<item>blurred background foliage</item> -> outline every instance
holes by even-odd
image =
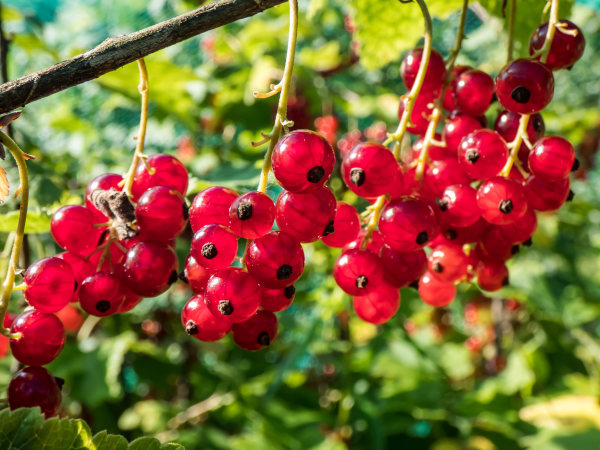
[[[145,300],[132,312],[103,319],[89,336],[71,336],[61,356],[48,367],[65,381],[62,416],[83,418],[95,433],[104,429],[131,439],[143,435],[180,443],[189,448],[233,449],[402,448],[439,450],[544,449],[594,449],[600,441],[600,214],[600,171],[596,168],[600,125],[600,85],[596,69],[600,64],[600,18],[598,1],[562,1],[561,17],[569,17],[581,27],[588,43],[584,56],[571,71],[556,72],[556,97],[544,114],[548,134],[560,134],[572,140],[584,165],[573,184],[576,199],[556,214],[543,214],[531,248],[525,248],[510,263],[511,285],[489,299],[475,286],[462,290],[451,307],[437,311],[422,303],[411,288],[402,290],[402,305],[396,317],[380,328],[364,323],[353,314],[350,298],[335,286],[330,270],[338,252],[318,243],[305,246],[307,265],[292,307],[280,314],[280,337],[267,349],[254,354],[238,349],[229,338],[206,345],[186,336],[179,320],[180,309],[192,293],[181,283],[157,298]],[[151,98],[147,153],[166,152],[179,156],[193,176],[187,198],[209,185],[220,184],[243,190],[255,189],[264,150],[249,145],[271,126],[276,99],[255,100],[251,93],[279,80],[285,55],[289,8],[284,4],[252,18],[229,25],[147,57]],[[404,90],[398,72],[403,53],[420,42],[422,24],[416,4],[377,0],[302,0],[297,63],[289,114],[299,127],[314,128],[314,119],[333,114],[340,120],[336,138],[342,145],[360,134],[372,138],[396,126],[398,99]],[[50,213],[63,204],[81,202],[86,183],[102,172],[125,173],[132,154],[139,116],[138,74],[134,64],[27,106],[13,128],[15,139],[38,159],[29,163],[32,186],[25,264],[58,251],[48,234]],[[199,6],[193,0],[4,0],[2,11],[5,32],[10,39],[8,76],[14,79],[85,51],[108,37],[134,31]],[[477,66],[495,75],[504,64],[506,43],[501,0],[472,2],[467,21],[467,37],[457,62]],[[453,47],[461,1],[429,0],[434,18],[434,46],[445,55]],[[539,23],[545,0],[518,1],[517,54],[525,56],[528,36]],[[0,207],[2,242],[15,225],[14,201]],[[17,363],[9,356],[0,361],[0,388],[3,392]],[[329,183],[339,197],[364,208],[336,176]],[[190,234],[177,242],[182,262],[189,249]],[[21,295],[14,296],[10,309],[17,313],[24,305]],[[16,170],[8,168],[12,186],[17,186]],[[487,117],[492,124],[498,108],[491,107]]]

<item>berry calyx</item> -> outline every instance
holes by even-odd
[[[106,271],[101,271],[85,279],[82,284],[79,297],[81,308],[89,314],[101,317],[112,315],[118,312],[125,299],[125,293],[118,277],[114,274]]]
[[[191,243],[191,248],[190,252],[196,262],[204,267],[210,269],[219,269],[228,267],[233,261],[237,253],[238,245],[237,238],[230,229],[222,225],[216,224],[210,224],[202,227],[195,233]]]
[[[275,206],[271,198],[264,193],[256,191],[251,191],[237,197],[232,203],[229,210],[229,227],[237,236],[249,239],[255,239],[265,234],[271,230],[275,217]]]
[[[234,324],[232,330],[233,340],[238,346],[246,350],[253,351],[257,351],[269,346],[276,336],[278,328],[278,322],[276,316],[271,311],[259,310],[254,315],[244,322]]]
[[[261,301],[261,289],[256,281],[245,271],[241,269],[231,267],[216,271],[210,278],[207,284],[205,292],[205,297],[208,308],[212,314],[221,319],[236,323],[242,322],[250,318],[259,308]]]
[[[336,261],[333,269],[333,273],[335,280],[342,290],[350,295],[359,296],[365,295],[374,290],[382,284],[382,268],[380,259],[374,254],[367,250],[361,250],[357,248],[343,251]]]
[[[205,302],[204,295],[200,294],[188,300],[181,313],[181,319],[185,332],[189,335],[201,341],[216,341],[221,339],[227,335],[231,329],[232,325],[230,321],[217,317],[210,312]]]

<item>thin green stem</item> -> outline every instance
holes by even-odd
[[[547,32],[545,40],[543,46],[532,55],[533,59],[539,57],[542,63],[546,63],[549,55],[550,50],[554,37],[559,19],[558,20],[559,8],[559,0],[551,0],[550,14]]]
[[[509,5],[510,10],[509,13],[508,32],[507,55],[507,60],[508,62],[512,61],[513,57],[514,47],[514,28],[516,16],[516,0],[510,0]]]
[[[452,71],[459,53],[462,47],[462,42],[466,36],[464,31],[465,27],[467,13],[469,0],[464,0],[463,5],[461,11],[457,32],[455,44],[454,48],[450,52],[450,57],[446,63],[447,75],[446,79],[447,83],[450,81],[452,75]]]
[[[518,159],[519,150],[523,142],[523,140],[527,138],[527,129],[530,117],[530,115],[522,115],[519,122],[519,127],[516,134],[515,138],[508,146],[510,150],[510,153],[504,166],[500,173],[500,176],[508,177],[513,166]]]
[[[6,275],[2,287],[2,294],[0,298],[0,333],[6,336],[10,336],[10,332],[2,326],[9,302],[13,289],[15,278],[15,272],[17,268],[24,237],[29,195],[29,186],[28,171],[25,158],[24,153],[14,141],[6,134],[0,131],[0,141],[10,152],[16,161],[18,169],[20,182],[20,192],[21,198],[18,221],[10,259]]]

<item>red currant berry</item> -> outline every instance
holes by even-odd
[[[390,191],[391,185],[395,183],[398,172],[398,165],[394,156],[390,150],[381,144],[373,142],[368,142],[357,145],[352,151],[347,154],[342,163],[342,176],[347,186],[357,195],[363,197],[377,197]]]
[[[240,195],[231,189],[219,186],[215,186],[206,189],[198,193],[195,197],[189,211],[191,228],[195,232],[206,225],[213,224],[219,224],[229,227],[229,212],[232,202]]]
[[[560,208],[568,198],[570,191],[570,183],[569,178],[556,179],[551,181],[541,179],[536,176],[530,176],[524,184],[528,202],[533,209],[540,211],[551,211]]]
[[[427,169],[423,178],[422,195],[432,198],[440,197],[448,186],[457,185],[467,185],[472,181],[471,178],[455,158],[438,161],[434,161]]]
[[[396,313],[400,305],[400,294],[397,288],[382,283],[382,285],[366,295],[353,297],[353,307],[358,317],[367,322],[378,325],[389,321]]]
[[[572,145],[564,138],[557,136],[550,136],[541,139],[535,143],[529,154],[529,167],[532,173],[538,178],[548,180],[553,180],[567,177],[572,170],[575,159],[575,152]]]
[[[85,279],[82,284],[79,297],[81,306],[83,310],[92,315],[101,317],[115,314],[121,306],[125,298],[125,293],[118,277],[110,272],[104,271],[95,274]]]
[[[341,248],[353,241],[357,237],[360,230],[360,218],[358,213],[354,207],[347,203],[338,201],[336,205],[336,211],[333,223],[333,232],[328,232],[321,237],[321,239],[328,247]]]
[[[521,115],[505,110],[497,116],[494,127],[495,131],[501,135],[506,142],[511,142],[515,139],[519,126]],[[545,123],[540,113],[535,113],[530,116],[527,128],[527,135],[530,142],[534,143],[545,135]]]
[[[585,48],[585,39],[580,29],[573,23],[564,19],[560,19],[557,25],[562,28],[557,28],[554,35],[546,63],[545,63],[550,69],[555,70],[572,67],[581,57]],[[548,33],[548,23],[545,23],[536,29],[530,39],[529,48],[530,56],[543,47]]]
[[[55,257],[47,257],[39,260],[32,264],[26,272],[23,280],[26,286],[24,295],[29,304],[38,310],[50,313],[59,311],[73,299],[78,286],[71,268],[67,262]]]
[[[443,281],[450,282],[456,282],[467,276],[468,263],[468,259],[460,246],[449,244],[442,244],[434,248],[428,259],[428,271],[434,276]]]
[[[264,193],[256,191],[251,191],[236,198],[231,205],[229,211],[229,227],[238,236],[248,239],[255,239],[267,233],[272,229],[275,216],[275,205],[269,196]]]
[[[371,237],[367,245],[366,249],[376,255],[379,255],[381,249],[384,244],[384,240],[382,234],[377,230],[373,230]],[[360,248],[365,237],[366,231],[367,230],[361,229],[356,239],[352,241],[343,248],[343,252],[350,249]]]
[[[216,224],[213,224],[204,226],[195,233],[191,243],[191,248],[190,252],[195,260],[201,265],[210,269],[219,269],[228,267],[234,260],[237,253],[238,245],[237,237],[232,233],[230,229],[222,225]]]
[[[501,225],[513,223],[524,215],[527,209],[527,201],[525,195],[525,191],[519,183],[513,180],[500,177],[496,177],[486,180],[479,188],[477,194],[477,203],[485,220],[493,224]]]
[[[506,143],[499,134],[491,130],[483,129],[474,132],[465,137],[461,142],[458,153],[458,161],[465,172],[475,179],[483,179],[492,177],[499,173],[505,164],[508,156],[508,149]]]
[[[449,225],[455,227],[467,227],[472,225],[480,219],[481,215],[476,199],[477,191],[467,184],[462,185],[452,185],[447,187],[444,191],[442,195],[437,201],[438,206],[441,212],[441,218]]]
[[[228,320],[217,317],[210,312],[205,301],[204,295],[199,294],[188,300],[181,313],[181,318],[183,326],[187,334],[201,341],[218,341],[227,335],[230,331],[232,327],[232,323]]]
[[[423,135],[426,133],[429,123],[429,117],[431,116],[433,109],[433,103],[437,97],[437,93],[421,90],[415,101],[412,112],[411,113],[409,125],[407,127],[407,132],[417,135]],[[406,95],[401,97],[398,112],[398,117],[401,121],[405,110],[408,99]]]
[[[479,285],[483,290],[490,291],[496,291],[509,284],[509,273],[505,264],[501,261],[488,260],[486,261],[480,261],[477,268],[477,280]]]
[[[93,213],[95,222],[100,223],[107,222],[109,218],[96,208],[90,197],[92,192],[96,190],[109,190],[113,188],[119,191],[123,189],[118,185],[124,180],[121,175],[110,173],[104,173],[94,178],[88,185],[85,192],[85,206]]]
[[[20,362],[25,365],[40,366],[47,364],[54,360],[61,352],[65,342],[65,330],[63,325],[59,318],[55,315],[31,309],[27,310],[16,317],[12,324],[10,330],[11,334],[19,337],[10,337],[10,345],[13,356]]]
[[[449,151],[445,146],[441,146],[430,144],[427,150],[427,157],[433,161],[447,160],[445,159],[455,158],[455,153]],[[424,138],[420,136],[414,144],[412,148],[413,152],[412,156],[412,160],[416,160],[419,158],[422,148],[423,148]],[[442,141],[442,137],[440,133],[435,133],[434,139],[438,141]]]
[[[350,295],[359,296],[365,295],[376,289],[383,283],[382,278],[382,267],[380,259],[374,254],[367,250],[351,249],[342,252],[336,261],[333,269],[333,273],[335,280],[342,290]]]
[[[501,105],[510,111],[521,114],[532,114],[538,112],[546,107],[552,99],[554,92],[554,78],[550,69],[543,64],[537,61],[526,59],[518,59],[511,62],[503,68],[496,78],[496,94]]]
[[[529,207],[524,215],[519,220],[514,223],[506,225],[499,225],[497,226],[504,239],[513,243],[522,243],[530,239],[537,228],[537,216],[533,208]]]
[[[448,241],[460,245],[477,242],[481,237],[489,225],[482,217],[473,224],[465,227],[458,227],[450,226],[446,223],[442,223],[442,233],[439,233]]]
[[[381,215],[379,222],[379,229],[383,236],[386,243],[394,249],[401,251],[410,251],[415,250],[424,246],[437,235],[439,231],[436,214],[432,207],[429,203],[419,199],[411,198],[404,199],[396,199],[389,202],[385,207]]]
[[[184,272],[184,279],[189,285],[192,291],[197,294],[204,292],[209,278],[215,271],[206,268],[199,264],[195,258],[191,254],[186,257]]]
[[[129,249],[122,267],[121,277],[123,282],[126,287],[135,293],[144,297],[154,297],[166,291],[177,279],[178,260],[174,250],[165,244],[153,242],[138,242]]]
[[[277,312],[282,311],[288,308],[293,302],[295,295],[295,288],[293,284],[284,288],[274,289],[262,289],[261,306],[265,311]]]
[[[83,323],[84,319],[83,315],[78,308],[70,304],[68,304],[55,314],[62,322],[66,332],[70,332],[73,333],[78,331]]]
[[[247,271],[261,286],[273,289],[282,288],[292,284],[299,279],[304,268],[304,253],[301,245],[293,236],[281,231],[272,231],[250,243],[246,256]]]
[[[448,151],[456,155],[464,137],[475,131],[483,128],[477,119],[467,115],[457,114],[449,119],[444,126],[443,133],[443,138],[446,144]]]
[[[219,318],[224,318],[233,323],[237,323],[242,322],[250,318],[259,308],[261,301],[261,289],[256,281],[245,271],[238,268],[231,267],[226,269],[222,269],[215,272],[208,281],[205,293],[205,297],[207,305],[212,314]]]
[[[132,197],[135,202],[142,194],[149,189],[156,186],[166,186],[176,190],[183,196],[186,194],[188,185],[188,172],[182,163],[176,158],[167,154],[156,154],[151,156],[146,160],[146,164],[140,163],[136,170],[132,187]],[[148,171],[146,165],[153,170],[153,174]]]
[[[50,228],[53,238],[60,247],[66,250],[74,253],[85,254],[90,252],[95,249],[102,234],[102,229],[94,227],[94,216],[92,212],[83,206],[75,205],[69,205],[59,208],[53,215],[51,221]]]
[[[443,105],[444,109],[451,112],[456,110],[456,106],[454,102],[453,93],[454,87],[456,83],[456,80],[463,72],[474,69],[470,66],[462,66],[458,65],[454,67],[451,76],[450,86],[446,88],[444,92]]]
[[[66,262],[71,267],[77,287],[73,296],[70,301],[74,302],[78,301],[78,293],[83,280],[94,273],[96,269],[91,262],[77,254],[69,252],[64,252],[57,255],[56,257]]]
[[[177,190],[164,186],[157,186],[146,190],[139,199],[135,209],[135,214],[137,223],[140,229],[139,233],[141,239],[144,239],[165,242],[169,241],[180,235],[186,227],[189,216],[188,208],[183,197]]]
[[[469,70],[460,74],[453,83],[453,96],[456,109],[463,113],[475,116],[484,114],[488,108],[492,100],[494,93],[494,79],[488,74],[479,70]]]
[[[56,415],[59,409],[62,397],[61,392],[61,388],[63,381],[54,377],[44,367],[26,367],[15,374],[11,380],[8,387],[8,402],[10,409],[39,407],[41,411],[47,419]]]
[[[134,293],[122,285],[123,290],[125,295],[122,303],[117,312],[118,313],[122,313],[127,312],[131,310],[137,306],[144,298],[139,295]]]
[[[490,260],[503,261],[510,259],[515,254],[519,251],[519,246],[510,240],[505,238],[500,231],[498,226],[494,226],[492,225],[487,228],[477,244],[476,253],[479,260],[486,261]]]
[[[295,130],[284,136],[277,144],[272,155],[272,166],[274,175],[283,188],[291,192],[297,192],[308,191],[324,184],[330,178],[335,162],[335,157],[332,147],[326,139],[317,133],[307,130]]]
[[[404,288],[420,278],[424,274],[427,269],[427,255],[423,249],[418,249],[413,251],[407,252],[396,251],[387,245],[384,245],[381,250],[381,260],[384,271],[383,272],[384,279],[387,284],[399,288]]]
[[[257,351],[269,346],[277,334],[278,326],[278,322],[276,316],[270,311],[260,310],[247,320],[243,322],[234,324],[232,330],[233,339],[236,344],[243,349],[251,351]]]
[[[444,307],[450,304],[456,296],[456,288],[453,283],[445,281],[439,279],[429,272],[426,272],[421,278],[419,282],[418,291],[420,298],[426,303],[435,307]]]
[[[446,76],[446,70],[444,60],[442,56],[437,51],[432,49],[430,55],[429,63],[428,63],[424,80],[421,89],[423,91],[440,91],[445,80]],[[423,58],[423,48],[415,48],[409,52],[402,62],[400,70],[403,81],[409,91],[415,83],[420,65]]]

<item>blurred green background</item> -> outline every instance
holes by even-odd
[[[561,14],[581,26],[587,41],[586,53],[571,71],[557,71],[555,100],[543,114],[548,134],[560,134],[573,141],[583,165],[573,184],[576,199],[557,213],[541,215],[533,246],[524,249],[510,262],[511,285],[488,299],[476,286],[461,286],[457,300],[448,308],[436,311],[421,302],[412,288],[402,290],[402,307],[390,322],[378,328],[360,321],[352,310],[351,299],[335,286],[330,270],[338,252],[318,243],[304,246],[308,263],[292,306],[281,314],[279,336],[269,348],[254,354],[238,349],[228,337],[218,343],[201,343],[187,336],[179,322],[180,309],[192,294],[181,282],[160,297],[145,300],[130,313],[103,319],[86,338],[70,336],[62,354],[48,369],[66,380],[61,415],[85,419],[95,433],[104,429],[131,439],[143,435],[180,443],[191,449],[291,449],[396,448],[443,450],[539,449],[600,449],[600,185],[597,156],[600,133],[600,18],[597,1],[562,1]],[[242,191],[256,188],[264,149],[249,145],[271,126],[276,99],[255,100],[251,93],[278,81],[285,56],[289,7],[283,5],[251,18],[215,30],[147,57],[151,100],[146,153],[166,152],[179,156],[192,175],[188,198],[209,185],[225,185]],[[405,91],[398,74],[403,52],[418,44],[423,29],[417,5],[385,0],[301,0],[298,52],[289,116],[300,127],[314,128],[315,118],[333,114],[339,119],[338,141],[359,133],[371,137],[396,126],[398,98]],[[139,117],[138,68],[133,64],[92,81],[28,105],[13,127],[15,140],[38,159],[29,163],[32,188],[25,263],[58,252],[48,232],[50,214],[62,204],[81,202],[86,183],[101,172],[126,172],[132,155]],[[2,10],[4,30],[10,41],[7,72],[12,80],[92,48],[107,37],[131,32],[193,9],[201,2],[178,0],[4,0]],[[475,65],[495,75],[506,61],[506,42],[500,0],[472,2],[467,21],[467,36],[458,63]],[[446,56],[454,43],[461,0],[430,0],[434,21],[434,47]],[[526,56],[526,39],[539,23],[544,0],[517,1],[517,55]],[[16,224],[14,199],[0,207],[1,244]],[[0,361],[0,392],[4,390],[17,365],[10,355]],[[363,207],[336,176],[329,182],[339,198]],[[176,244],[182,262],[189,250],[190,232]],[[19,293],[9,307],[15,313],[25,305]],[[5,161],[12,187],[17,185],[16,170]],[[492,124],[499,109],[492,105],[487,116]],[[0,269],[5,270],[6,251]]]

